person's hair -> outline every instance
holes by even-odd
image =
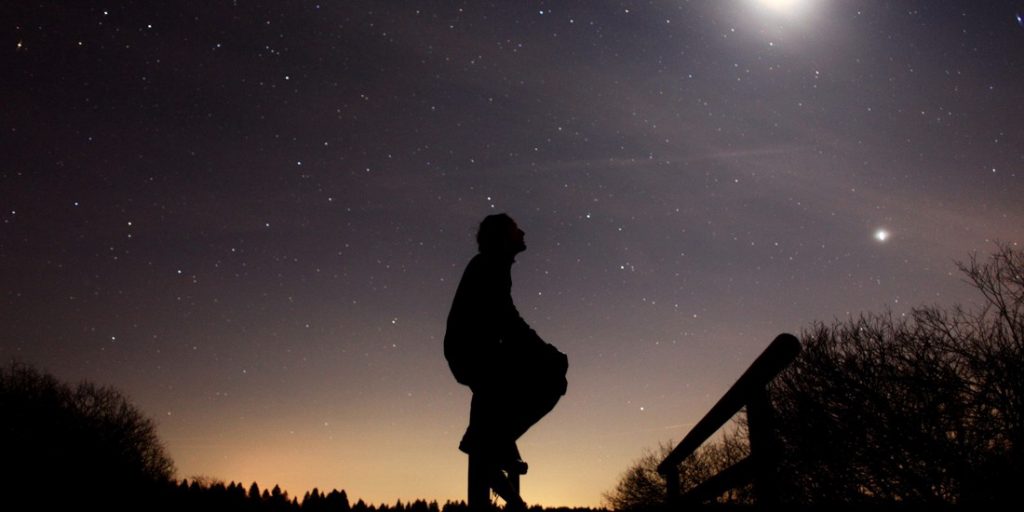
[[[490,252],[501,249],[503,243],[508,234],[510,226],[514,224],[513,219],[504,213],[486,216],[480,224],[476,237],[480,253]]]

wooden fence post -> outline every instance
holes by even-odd
[[[676,507],[680,501],[680,476],[678,468],[679,467],[673,466],[667,469],[663,475],[667,486],[666,493],[666,502],[669,507]]]
[[[484,512],[489,510],[491,502],[490,495],[490,483],[486,464],[484,458],[478,455],[475,456],[471,454],[469,457],[468,468],[468,506],[471,512]]]
[[[771,508],[779,505],[779,488],[778,467],[780,452],[775,435],[774,416],[766,388],[762,387],[751,395],[747,408],[747,413],[751,456],[754,466],[754,492],[758,505]]]

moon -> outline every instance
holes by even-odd
[[[748,5],[760,11],[758,15],[762,15],[768,17],[768,19],[796,21],[801,20],[805,20],[810,13],[820,7],[817,2],[810,0],[746,0]]]
[[[761,4],[773,10],[784,12],[789,12],[798,6],[803,2],[800,0],[756,0]]]

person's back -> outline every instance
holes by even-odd
[[[490,253],[480,253],[473,258],[467,266],[459,285],[449,314],[444,342],[445,356],[457,381],[472,388],[489,385],[493,381],[505,376],[506,362],[519,345],[542,342],[536,334],[520,316],[511,298],[511,259]]]

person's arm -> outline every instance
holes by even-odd
[[[511,281],[510,276],[506,276],[502,288],[502,294],[499,300],[498,310],[500,314],[501,329],[503,342],[517,345],[524,344],[540,344],[544,343],[537,333],[526,322],[519,313],[512,299],[511,292]]]

